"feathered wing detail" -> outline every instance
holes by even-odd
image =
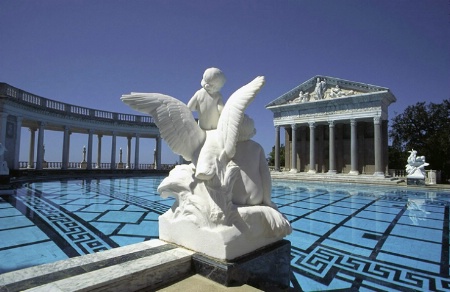
[[[220,140],[219,142],[230,160],[234,156],[239,134],[239,127],[243,119],[245,110],[254,99],[256,95],[263,86],[265,81],[264,76],[257,76],[254,80],[240,88],[232,94],[226,103],[221,113],[217,126],[218,136]]]
[[[182,155],[184,159],[191,161],[196,160],[199,152],[206,138],[205,132],[199,127],[190,110],[184,103],[170,96],[157,93],[132,93],[128,95],[122,95],[121,100],[130,107],[140,112],[146,113],[152,116],[156,124],[160,131],[161,136],[167,143],[173,152],[177,154]]]

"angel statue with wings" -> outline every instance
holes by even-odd
[[[159,93],[133,93],[121,96],[122,101],[134,109],[151,115],[159,129],[162,137],[174,153],[178,154],[191,163],[176,166],[162,182],[157,191],[164,197],[173,196],[176,200],[170,210],[159,217],[159,239],[180,245],[215,258],[229,260],[233,259],[280,240],[292,231],[289,221],[278,210],[276,206],[271,200],[271,178],[262,147],[251,139],[256,132],[253,120],[244,113],[264,84],[264,77],[259,76],[233,93],[221,110],[215,129],[203,130],[196,121],[189,107],[178,99]]]

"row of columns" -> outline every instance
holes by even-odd
[[[44,153],[44,133],[45,123],[39,121],[38,128],[29,128],[30,132],[30,141],[28,163],[28,168],[33,168],[34,163],[35,135],[37,129],[38,131],[37,152],[36,165],[36,169],[43,169]],[[65,126],[63,132],[62,168],[63,169],[68,169],[69,164],[70,142],[70,136],[71,134],[69,126]],[[94,132],[93,130],[88,130],[88,140],[87,162],[86,169],[92,169],[93,138]],[[111,169],[116,169],[116,141],[117,135],[114,131],[112,134],[111,153]],[[161,136],[156,136],[156,147],[155,151],[157,155],[155,161],[156,165],[155,168],[158,169],[161,164]],[[135,134],[135,150],[134,168],[139,169],[139,134]],[[127,138],[127,157],[126,168],[131,170],[131,142],[133,137],[129,136]],[[98,133],[97,162],[96,168],[100,168],[101,164],[102,135]]]
[[[382,146],[381,127],[381,117],[373,117],[374,129],[374,143],[375,165],[375,171],[374,175],[384,175],[383,168]],[[351,147],[350,151],[351,155],[351,169],[349,174],[357,175],[359,174],[358,167],[358,152],[357,129],[357,122],[354,118],[350,120],[351,136]],[[335,147],[335,121],[328,121],[329,129],[329,169],[328,173],[332,174],[336,174]],[[309,122],[310,142],[309,151],[310,149],[310,168],[308,173],[316,173],[315,164],[315,132],[316,122]],[[291,156],[291,172],[298,172],[297,165],[296,148],[297,139],[296,134],[297,124],[291,124],[292,134],[292,148],[293,150]],[[275,151],[275,169],[279,171],[280,169],[280,126],[276,126]]]

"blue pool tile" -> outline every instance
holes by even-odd
[[[357,245],[360,247],[367,249],[367,250],[364,254],[366,256],[370,255],[370,251],[374,249],[374,248],[378,242],[378,240],[370,238],[375,238],[382,235],[381,233],[372,232],[368,231],[360,230],[343,226],[334,231],[331,235],[330,233],[329,239],[334,239],[337,241],[342,241],[339,245],[346,246],[345,250],[350,252],[351,246]],[[368,234],[374,236],[369,237]],[[367,251],[369,252],[367,255]]]
[[[437,263],[433,263],[425,262],[419,259],[412,258],[405,256],[400,256],[395,254],[395,255],[381,251],[377,256],[377,260],[387,262],[393,263],[397,265],[416,270],[420,270],[426,272],[430,272],[439,274],[440,270],[440,265]]]
[[[308,233],[310,233],[321,236],[328,232],[331,228],[335,226],[334,224],[327,223],[308,219],[304,218],[301,219],[292,223],[292,227],[298,230]]]
[[[294,230],[291,234],[286,237],[286,239],[291,241],[291,243],[295,244],[295,247],[300,249],[305,250],[311,247],[320,237],[316,235],[305,233],[300,231]]]
[[[89,222],[100,215],[100,213],[92,212],[75,212],[75,214],[84,220]]]
[[[441,261],[441,244],[425,242],[420,240],[408,239],[392,235],[387,238],[381,250],[393,254],[397,254],[401,257],[407,257],[416,259],[421,260],[431,261],[437,264]]]
[[[23,216],[15,216],[11,217],[7,217],[1,218],[0,216],[0,230],[10,229],[15,228],[28,226],[32,226],[34,225],[30,220]]]
[[[93,204],[89,206],[87,206],[87,207],[80,210],[80,211],[87,212],[102,212],[110,210],[119,210],[126,206],[124,205],[126,204],[118,205],[113,205],[97,204]]]
[[[369,206],[364,210],[369,211],[376,213],[380,213],[391,214],[395,215],[399,213],[400,212],[402,208],[389,205],[390,206],[383,206],[377,205],[376,203]]]
[[[346,240],[347,241],[334,240],[330,238],[324,240],[322,244],[323,246],[341,250],[347,253],[351,254],[355,254],[361,256],[369,257],[373,249],[369,248],[365,248],[354,244],[350,241]]]
[[[152,212],[150,212],[146,215],[145,220],[155,220],[157,221],[160,215],[156,213]]]
[[[44,240],[49,240],[49,238],[38,228],[34,226],[24,227],[13,229],[0,231],[0,248],[2,248],[19,245],[31,243]]]
[[[11,271],[29,267],[47,263],[65,259],[68,259],[67,255],[59,249],[57,245],[51,241],[20,247],[21,248],[13,248],[5,250],[0,250],[0,274]]]
[[[435,242],[439,244],[442,242],[442,230],[436,229],[426,228],[419,226],[405,225],[397,224],[393,229],[391,233],[393,235],[401,236],[421,240],[425,240]]]
[[[340,207],[332,205],[331,206],[327,206],[320,210],[326,212],[339,214],[346,215],[350,215],[354,213],[356,211],[353,209],[344,207]]]
[[[427,214],[414,212],[412,213],[408,211],[399,219],[398,223],[400,224],[409,225],[413,225],[430,228],[437,228],[439,229],[443,227],[443,220],[430,219]]]
[[[137,212],[117,211],[107,211],[106,214],[98,218],[97,221],[109,222],[130,223],[137,223],[137,222],[144,214],[144,212]]]
[[[330,223],[337,224],[341,222],[347,218],[348,217],[343,215],[331,213],[319,211],[317,211],[310,214],[305,217],[306,218],[322,221],[328,222]]]
[[[16,209],[10,206],[12,205],[8,204],[9,206],[8,208],[4,208],[1,210],[0,217],[20,216],[22,215],[22,213]]]
[[[143,221],[142,223],[138,224],[126,224],[123,228],[122,227],[118,233],[120,235],[136,235],[145,237],[146,236],[150,236],[157,237],[159,234],[158,222],[154,221]]]
[[[346,226],[350,228],[354,228],[363,229],[369,231],[381,233],[384,233],[391,223],[389,222],[372,220],[363,218],[356,217],[352,217],[349,221],[345,223],[345,227]]]
[[[145,238],[141,237],[136,237],[122,236],[118,235],[116,236],[111,236],[111,239],[115,242],[120,246],[124,246],[145,241]]]
[[[115,223],[96,222],[95,221],[94,222],[90,222],[90,224],[101,232],[106,235],[111,235],[120,225],[121,224]]]
[[[323,204],[316,203],[305,201],[299,201],[301,202],[296,202],[289,205],[292,206],[307,209],[312,210],[323,207],[325,205]]]
[[[377,212],[369,211],[366,209],[357,214],[356,217],[379,221],[392,222],[396,216],[398,214],[393,214],[381,212]]]
[[[288,214],[297,216],[301,216],[307,213],[311,212],[311,210],[303,208],[296,207],[290,206],[284,206],[279,208],[279,211],[283,213],[284,214]]]

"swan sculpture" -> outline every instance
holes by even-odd
[[[161,135],[173,152],[180,155],[192,164],[176,166],[157,188],[162,197],[173,196],[176,200],[172,208],[159,217],[159,225],[160,239],[175,243],[219,259],[233,259],[281,239],[292,231],[290,224],[271,201],[271,179],[261,145],[249,139],[255,134],[253,121],[244,113],[264,84],[264,76],[259,76],[233,93],[229,98],[220,114],[216,129],[206,130],[201,129],[186,104],[173,97],[158,93],[133,93],[121,96],[121,100],[135,110],[151,115],[160,130]]]

